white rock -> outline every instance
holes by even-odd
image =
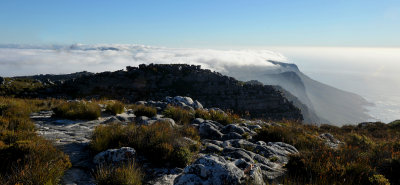
[[[125,162],[133,159],[136,153],[136,152],[133,148],[129,147],[123,147],[119,149],[111,149],[101,152],[98,154],[93,158],[93,162],[96,164],[102,164],[106,163],[107,164],[112,163],[116,163]]]

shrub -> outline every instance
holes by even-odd
[[[239,116],[233,114],[228,112],[229,113],[226,113],[222,111],[212,110],[208,111],[203,109],[197,109],[195,112],[195,117],[197,118],[201,118],[207,120],[211,120],[219,122],[221,124],[226,125],[230,124],[239,119]]]
[[[53,146],[51,143],[37,136],[35,136],[26,140],[20,140],[7,146],[3,146],[0,150],[0,158],[2,159],[0,162],[0,171],[3,177],[1,184],[52,184],[57,184],[64,171],[71,166],[68,156],[64,154]],[[19,135],[24,133],[15,133]],[[23,136],[15,136],[22,138]]]
[[[190,144],[182,144],[181,140],[183,136],[198,141],[199,137],[195,129],[185,126],[182,128],[172,128],[169,124],[162,122],[158,122],[151,125],[143,125],[137,126],[133,124],[125,126],[118,124],[114,124],[103,126],[98,126],[95,130],[92,137],[91,147],[96,153],[111,148],[115,148],[125,146],[133,147],[138,153],[144,156],[155,165],[165,165],[183,167],[190,161],[192,156],[199,150],[199,146],[194,146]],[[182,157],[176,158],[176,155],[182,155],[187,155],[187,157]]]
[[[94,176],[97,185],[141,185],[142,181],[143,175],[139,168],[133,163],[135,162],[130,162],[127,164],[120,165],[118,166],[106,165],[98,167]]]
[[[213,110],[209,111],[211,116],[211,120],[217,121],[219,123],[225,125],[231,124],[233,121],[232,115],[229,113],[225,113],[221,111],[218,111]]]
[[[141,105],[135,105],[130,107],[133,109],[135,115],[139,117],[140,116],[153,117],[157,115],[157,109],[153,107],[149,106]]]
[[[0,184],[57,184],[64,171],[71,166],[68,156],[56,148],[48,141],[37,135],[34,124],[29,118],[30,112],[47,109],[54,105],[56,101],[52,100],[35,100],[8,98],[0,97],[0,172]]]
[[[195,112],[195,118],[201,118],[206,120],[210,120],[211,119],[211,115],[210,115],[209,111],[208,111],[204,109],[196,109]]]
[[[357,147],[362,147],[364,149],[372,148],[375,143],[369,138],[368,137],[364,135],[355,134],[351,134],[347,137],[346,141],[347,145],[349,145]]]
[[[54,112],[56,117],[58,117],[68,119],[79,119],[88,120],[97,119],[101,114],[101,110],[98,104],[94,103],[86,102],[83,101],[79,102],[66,102],[59,105],[53,109]]]
[[[112,148],[116,148],[120,146],[120,141],[123,139],[124,135],[124,128],[121,124],[115,123],[111,123],[113,124],[105,125],[100,125],[96,127],[92,135],[92,141],[90,144],[90,148],[96,153],[98,153],[106,150]]]
[[[191,122],[194,118],[194,112],[193,112],[189,110],[184,109],[180,107],[170,106],[168,106],[164,111],[163,113],[166,117],[174,119],[178,124],[187,124]]]
[[[184,167],[191,162],[193,155],[191,150],[187,147],[183,146],[183,147],[178,146],[176,147],[175,147],[171,155],[172,163],[179,167]]]
[[[119,101],[109,101],[106,105],[106,112],[110,113],[114,115],[123,113],[125,107],[123,103]]]

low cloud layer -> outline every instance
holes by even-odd
[[[139,64],[159,63],[163,64],[172,63],[184,63],[200,65],[204,68],[210,69],[224,73],[228,67],[240,66],[275,67],[266,60],[286,61],[285,57],[278,53],[263,49],[247,50],[222,50],[200,49],[180,49],[156,47],[152,47],[137,45],[83,45],[61,46],[41,46],[19,45],[3,45],[0,49],[0,76],[15,76],[41,74],[53,74],[68,73],[86,70],[92,72],[111,71],[123,69],[127,66],[136,66]]]
[[[205,68],[220,72],[227,75],[236,77],[241,80],[250,80],[256,75],[278,68],[266,60],[272,60],[284,62],[288,61],[296,63],[303,72],[315,79],[345,90],[357,93],[375,103],[376,107],[371,108],[371,114],[379,120],[387,122],[398,118],[400,111],[400,101],[397,97],[400,92],[400,79],[398,75],[400,68],[400,48],[307,48],[291,47],[242,50],[183,49],[173,48],[153,47],[138,45],[61,45],[42,46],[28,45],[0,45],[0,76],[16,76],[42,74],[59,74],[76,72],[85,70],[92,72],[113,71],[123,69],[127,66],[136,66],[143,63],[184,63],[200,65]],[[281,52],[284,56],[270,50]]]

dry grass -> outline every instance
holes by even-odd
[[[400,129],[387,124],[375,123],[364,125],[346,126],[340,127],[325,125],[319,127],[292,123],[284,123],[283,126],[272,126],[261,129],[255,137],[257,140],[272,141],[283,141],[291,144],[299,148],[300,154],[291,156],[289,162],[286,166],[288,170],[288,176],[284,179],[282,183],[287,184],[388,184],[388,182],[395,184],[400,184],[400,178],[397,174],[400,169]],[[328,132],[346,143],[337,149],[330,148],[317,138],[319,134]]]
[[[97,185],[141,185],[142,183],[143,174],[134,162],[128,162],[130,163],[119,165],[121,166],[107,165],[99,166],[96,171],[95,176],[94,174],[95,180]]]
[[[100,107],[97,103],[93,102],[80,101],[78,102],[66,102],[61,104],[54,108],[53,109],[53,110],[55,114],[54,116],[56,117],[75,120],[77,119],[84,120],[91,120],[96,119],[101,116],[101,111]]]
[[[139,117],[140,116],[153,117],[156,115],[157,115],[157,109],[153,107],[149,106],[141,105],[130,105],[129,108],[133,110],[135,115]]]
[[[114,115],[123,113],[124,111],[125,106],[122,102],[114,100],[112,101],[108,101],[106,104],[106,112],[110,113]]]
[[[227,111],[227,112],[218,111],[216,110],[212,110],[208,111],[203,109],[197,109],[195,112],[195,117],[197,118],[201,118],[207,120],[211,120],[216,121],[221,124],[226,125],[231,124],[238,121],[240,117],[237,115]]]
[[[195,129],[186,127],[182,128],[171,128],[168,123],[159,122],[148,126],[145,125],[137,126],[133,124],[127,126],[123,126],[119,124],[112,124],[104,126],[103,125],[96,127],[92,139],[90,146],[95,153],[100,152],[110,148],[116,148],[124,146],[129,146],[134,148],[140,154],[144,156],[154,164],[159,165],[176,166],[183,167],[191,161],[191,157],[198,151],[199,147],[192,144],[181,143],[181,137],[188,137],[194,140],[199,140],[199,137]]]
[[[184,109],[180,107],[174,106],[168,106],[164,111],[163,113],[166,117],[171,118],[175,120],[177,124],[181,124],[181,125],[190,123],[195,117],[194,112],[189,110]]]
[[[53,100],[34,100],[20,99],[0,97],[0,180],[0,184],[57,184],[64,171],[71,166],[68,156],[57,149],[49,142],[36,134],[34,124],[29,118],[30,113],[41,110],[49,109],[59,103],[59,101]]]

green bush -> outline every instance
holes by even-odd
[[[372,148],[375,144],[370,138],[364,135],[360,135],[355,133],[353,134],[349,134],[346,139],[346,141],[345,141],[347,145],[358,147],[361,147],[365,149]]]
[[[163,113],[165,117],[171,118],[175,120],[178,124],[182,124],[181,125],[190,123],[195,117],[194,112],[184,109],[180,107],[170,106],[168,106],[164,111]]]
[[[111,101],[106,104],[106,112],[110,113],[114,115],[123,113],[124,111],[125,106],[122,102],[118,101]]]
[[[53,110],[55,114],[54,116],[56,117],[75,120],[77,119],[86,120],[90,120],[97,119],[101,114],[101,110],[99,105],[95,103],[94,103],[82,101],[78,102],[66,102],[61,104],[54,108],[53,109]]]
[[[127,164],[120,165],[118,166],[108,165],[100,166],[98,167],[94,176],[97,185],[141,185],[142,181],[143,175],[139,168],[133,163],[135,162],[130,162]]]
[[[149,106],[141,105],[132,105],[134,106],[129,107],[133,109],[135,115],[138,117],[140,116],[153,117],[157,115],[157,109],[153,107]]]
[[[191,162],[193,156],[192,152],[189,147],[182,146],[178,146],[176,147],[175,147],[171,155],[172,163],[179,167],[184,167]]]
[[[124,128],[121,124],[115,123],[111,123],[113,124],[105,125],[100,125],[96,127],[92,135],[92,140],[90,143],[90,148],[96,153],[98,153],[104,151],[108,149],[115,148],[119,147],[120,143],[124,136]]]

